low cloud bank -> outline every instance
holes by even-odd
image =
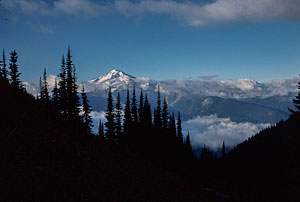
[[[98,112],[96,111],[92,111],[90,115],[92,116],[94,128],[93,126],[92,130],[94,133],[98,133],[100,119],[103,122],[107,121],[106,120],[105,116],[105,112],[103,111]]]
[[[208,146],[212,149],[217,149],[221,146],[223,141],[224,141],[226,145],[231,147],[236,145],[242,142],[248,138],[254,135],[261,130],[265,128],[270,126],[270,124],[266,124],[260,123],[256,124],[247,122],[239,123],[233,122],[228,118],[220,118],[215,115],[211,115],[209,116],[205,116],[201,117],[199,116],[193,119],[187,121],[183,123],[183,130],[186,135],[188,130],[189,131],[191,138],[192,143],[195,147],[199,146],[203,146],[204,144]]]
[[[257,124],[247,122],[239,123],[231,121],[230,118],[220,118],[215,115],[211,115],[209,116],[199,116],[193,119],[188,120],[182,124],[184,135],[189,131],[191,137],[192,145],[195,147],[203,146],[204,144],[215,150],[221,146],[223,141],[225,142],[226,146],[231,147],[236,145],[242,142],[248,138],[254,135],[261,130],[270,126],[270,124],[257,123]],[[99,121],[105,122],[106,120],[104,111],[97,112],[92,110],[91,115],[94,123],[93,132],[97,133],[99,126]]]

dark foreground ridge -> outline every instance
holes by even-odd
[[[87,136],[80,134],[81,129],[70,121],[58,116],[37,102],[33,97],[10,86],[7,81],[0,80],[0,91],[1,95],[0,104],[1,108],[0,119],[0,126],[1,130],[0,139],[0,201],[218,201],[218,197],[204,191],[201,187],[193,186],[181,178],[175,173],[168,172],[155,166],[151,162],[139,155],[128,151],[124,152],[93,135]]]
[[[228,153],[226,157],[219,162],[222,171],[220,175],[222,177],[216,180],[219,185],[225,178],[227,184],[221,186],[226,190],[230,189],[230,194],[234,201],[279,201],[300,201],[300,128],[300,118],[299,114],[292,115],[288,120],[280,122],[270,128],[266,129],[239,145],[229,153]]]

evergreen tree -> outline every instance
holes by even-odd
[[[147,129],[153,128],[152,127],[152,120],[151,107],[148,101],[147,94],[145,95],[144,104],[144,123],[143,127]]]
[[[74,64],[73,67],[73,88],[72,93],[73,97],[72,101],[73,101],[72,103],[74,108],[73,109],[73,115],[74,119],[79,119],[80,107],[81,107],[80,103],[80,99],[78,95],[78,91],[79,85],[78,87],[77,81],[76,68]]]
[[[170,129],[170,132],[172,137],[176,137],[176,125],[175,116],[173,112],[170,119],[170,127],[169,125]]]
[[[135,90],[135,86],[134,84],[133,89],[132,97],[131,108],[132,120],[133,128],[137,128],[138,124],[138,118],[137,107],[136,94]]]
[[[92,110],[90,105],[88,103],[87,96],[85,92],[84,86],[82,86],[82,94],[81,92],[82,98],[82,102],[83,112],[82,119],[85,130],[85,131],[87,134],[91,134],[91,128],[93,127],[93,123],[92,118],[90,114]]]
[[[209,162],[214,159],[214,155],[212,151],[209,150],[211,149],[207,146],[205,144],[202,148],[202,149],[201,153],[200,158],[199,160],[203,162],[205,166],[209,166]]]
[[[107,120],[105,123],[105,135],[107,140],[112,143],[115,143],[115,116],[114,112],[113,99],[111,91],[111,89],[109,89],[107,103],[107,111],[105,116]]]
[[[9,74],[11,78],[10,81],[12,86],[18,89],[22,89],[22,85],[20,79],[20,77],[19,79],[21,72],[20,74],[18,70],[17,59],[18,61],[18,56],[16,52],[17,51],[12,51],[10,54],[11,58],[10,56],[10,61],[9,70],[10,68]]]
[[[74,90],[73,81],[73,74],[72,69],[73,71],[73,66],[71,56],[72,58],[70,51],[70,47],[68,47],[68,49],[66,61],[66,68],[65,66],[66,72],[66,102],[67,106],[66,107],[66,111],[68,118],[73,119],[74,117],[74,107],[75,109],[74,103],[73,88]]]
[[[165,97],[163,102],[162,117],[162,128],[166,130],[169,126],[169,115],[167,103],[166,99]]]
[[[185,144],[186,149],[190,154],[192,152],[192,148],[190,138],[189,131],[186,137]]]
[[[157,129],[161,129],[162,126],[161,121],[161,105],[160,92],[160,88],[158,84],[157,93],[157,106],[154,112],[154,127]]]
[[[224,158],[226,154],[226,150],[224,141],[223,140],[222,149],[222,158]]]
[[[295,99],[293,99],[293,103],[294,103],[295,110],[291,109],[288,110],[294,115],[299,114],[300,112],[300,92],[299,90],[297,97],[296,95]],[[300,82],[298,82],[297,87],[300,91]]]
[[[60,71],[59,76],[60,80],[58,84],[59,88],[59,111],[64,115],[68,114],[67,113],[67,98],[66,81],[66,73],[65,64],[65,60],[64,55],[62,58],[62,62]]]
[[[6,63],[5,51],[3,49],[2,60],[2,72],[1,70],[2,74],[2,78],[6,80],[8,80],[7,76],[7,72]]]
[[[120,94],[118,91],[116,106],[116,112],[115,116],[116,116],[115,123],[115,127],[116,139],[118,143],[120,139],[122,134],[121,135],[122,131],[122,108],[120,100]]]
[[[55,109],[56,110],[60,109],[59,108],[59,91],[57,81],[55,78],[55,83],[54,87],[52,91],[52,102]]]
[[[101,118],[99,124],[98,134],[101,139],[104,139],[104,126],[101,120]]]
[[[139,104],[139,108],[138,112],[139,110],[139,114],[138,118],[139,116],[139,121],[140,125],[143,125],[144,121],[144,98],[142,90],[140,94]]]
[[[3,72],[2,67],[3,65],[1,60],[0,62],[0,78],[3,79],[3,78],[2,70]]]
[[[182,132],[181,121],[180,112],[178,112],[177,125],[177,137],[181,145],[183,142],[183,137]]]
[[[44,88],[41,76],[39,79],[39,87],[40,93],[38,94],[40,94],[38,98],[41,100],[45,100],[44,93],[43,94],[44,90],[43,88]]]
[[[68,118],[71,119],[75,120],[79,120],[79,111],[80,104],[78,94],[78,88],[76,74],[76,69],[73,64],[72,59],[70,48],[69,46],[65,65],[66,77],[66,113]]]
[[[43,102],[48,103],[49,103],[50,98],[48,88],[47,76],[46,69],[45,67],[44,69],[42,81],[41,99]]]
[[[127,90],[127,93],[126,102],[124,116],[124,124],[123,131],[125,136],[126,136],[130,133],[132,125],[132,119],[130,105],[130,101],[129,90]]]

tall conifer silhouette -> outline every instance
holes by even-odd
[[[59,76],[60,80],[58,84],[59,88],[59,110],[63,115],[67,115],[67,95],[66,78],[65,59],[63,55],[62,57],[62,61]]]
[[[189,131],[186,137],[185,144],[186,149],[190,154],[192,152],[192,148],[190,138]]]
[[[44,70],[42,80],[42,85],[41,96],[41,100],[48,104],[50,100],[49,92],[48,90],[48,86],[47,75],[46,68],[44,68]]]
[[[87,96],[85,92],[84,86],[82,86],[82,93],[81,91],[82,98],[82,111],[83,109],[82,119],[85,131],[87,134],[91,134],[91,128],[93,127],[93,123],[92,118],[90,114],[92,111],[91,107],[88,103]]]
[[[102,121],[101,120],[100,118],[99,125],[98,134],[101,139],[104,139],[104,125]]]
[[[223,140],[222,147],[222,158],[224,158],[226,154],[225,142]]]
[[[162,128],[166,130],[168,129],[169,125],[169,115],[167,103],[166,99],[165,97],[163,102],[162,117]]]
[[[57,81],[57,79],[55,79],[55,83],[54,87],[52,91],[52,102],[55,110],[58,111],[59,109],[59,91]]]
[[[142,126],[144,123],[144,98],[142,90],[140,93],[139,106],[138,113],[139,111],[138,115],[139,114],[138,116],[139,120],[139,124]]]
[[[66,113],[69,119],[78,120],[79,120],[79,108],[80,104],[79,102],[79,98],[77,94],[78,93],[78,89],[76,73],[76,69],[72,61],[71,51],[69,45],[68,49],[65,66],[66,76]]]
[[[136,95],[135,84],[133,87],[132,99],[131,106],[132,122],[134,128],[136,128],[138,125],[138,115],[137,106]]]
[[[161,129],[162,126],[161,121],[161,103],[160,92],[160,88],[158,84],[157,91],[157,104],[156,108],[154,112],[154,127],[157,129]]]
[[[127,93],[125,109],[124,116],[124,124],[123,131],[125,136],[128,136],[131,130],[132,124],[132,119],[130,105],[130,100],[129,91],[127,88]]]
[[[147,129],[152,128],[152,120],[151,107],[149,103],[147,94],[145,95],[144,104],[144,127]]]
[[[2,71],[4,70],[2,68],[3,64],[1,59],[0,62],[0,78],[3,79],[3,75]]]
[[[115,116],[113,103],[113,99],[111,89],[109,89],[107,101],[107,109],[105,117],[106,117],[107,121],[105,123],[105,136],[108,141],[112,143],[115,143]]]
[[[44,92],[43,88],[44,88],[41,76],[39,79],[39,94],[38,98],[41,100],[45,100],[44,93],[42,92]]]
[[[181,121],[180,112],[178,112],[177,123],[177,137],[180,143],[182,144],[183,142],[183,137],[182,132]]]
[[[2,69],[1,74],[2,72],[2,78],[6,80],[8,80],[7,74],[8,74],[6,66],[6,61],[5,52],[3,49],[2,58]]]
[[[73,111],[73,115],[74,119],[79,119],[80,107],[81,106],[80,103],[80,99],[78,95],[78,89],[79,87],[77,83],[77,79],[76,68],[74,64],[73,66],[73,74],[72,76],[73,80],[72,97]]]
[[[293,102],[295,110],[291,109],[289,109],[290,112],[295,115],[300,113],[300,91],[299,91],[297,95],[295,98],[294,100],[293,98]],[[300,86],[300,82],[298,82],[297,86],[298,90],[300,90]]]
[[[177,135],[176,130],[176,125],[175,116],[173,112],[170,119],[170,127],[169,125],[170,129],[170,133],[172,137],[176,137],[176,133]]]
[[[118,92],[116,105],[115,120],[115,129],[116,137],[116,141],[119,142],[120,138],[121,140],[122,126],[122,108],[120,100],[120,93]]]
[[[10,71],[9,72],[11,85],[14,87],[18,89],[22,89],[22,84],[20,80],[20,77],[21,73],[19,72],[17,63],[18,59],[18,55],[17,55],[16,51],[12,51],[10,54],[10,63],[9,67]]]

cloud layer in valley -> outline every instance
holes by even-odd
[[[189,1],[161,0],[144,0],[136,1],[122,0],[108,1],[104,3],[100,1],[84,0],[56,0],[52,3],[48,3],[43,0],[1,0],[1,6],[8,10],[21,12],[25,14],[32,15],[54,16],[60,14],[76,16],[74,15],[94,17],[107,13],[118,13],[123,15],[137,17],[135,16],[145,17],[146,14],[152,14],[168,16],[178,19],[191,26],[200,26],[210,24],[231,23],[243,21],[244,22],[258,22],[280,20],[300,20],[300,1],[296,0],[217,0],[210,3],[202,4]]]
[[[233,122],[228,118],[220,118],[214,115],[199,117],[187,121],[182,124],[185,136],[189,130],[191,138],[192,144],[196,147],[203,146],[204,144],[208,146],[212,149],[217,149],[221,146],[223,141],[230,147],[234,146],[242,142],[248,138],[254,135],[261,130],[265,128],[270,126],[270,124],[260,124],[262,123],[255,124],[246,122],[240,123]],[[105,122],[106,120],[104,111],[99,112],[93,111],[91,114],[93,121],[94,125],[93,130],[96,134],[98,131],[99,121]]]
[[[183,123],[183,127],[185,134],[189,131],[191,138],[192,144],[195,146],[201,146],[206,145],[213,149],[217,149],[221,147],[223,140],[226,145],[231,147],[236,145],[242,142],[248,138],[254,135],[261,130],[265,128],[270,126],[270,124],[264,124],[260,123],[256,124],[247,122],[241,123],[232,122],[229,118],[220,118],[215,115],[211,115],[209,116],[205,116],[201,117],[199,116],[193,119],[187,121]]]

